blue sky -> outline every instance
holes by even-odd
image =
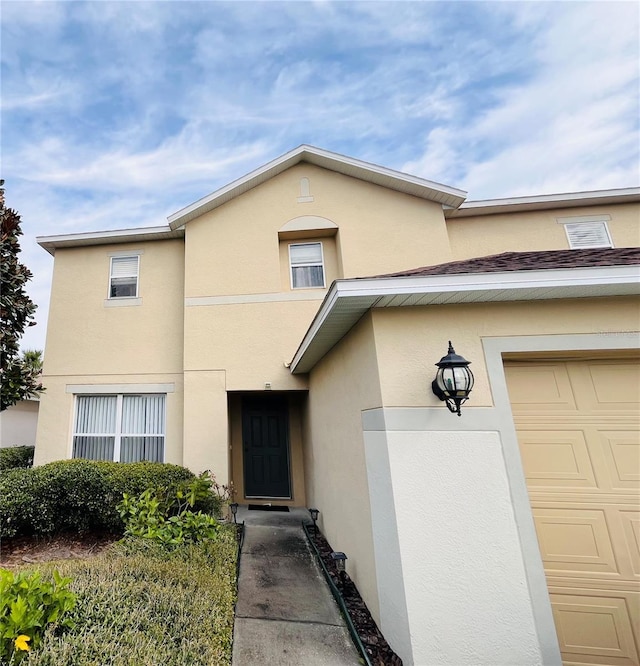
[[[2,1],[2,167],[8,205],[21,212],[24,233],[22,258],[35,275],[28,291],[39,306],[37,324],[26,333],[22,347],[43,348],[53,259],[35,244],[35,236],[164,224],[169,214],[304,142],[467,190],[471,199],[635,186],[640,184],[639,5],[635,2],[194,2],[14,2]]]

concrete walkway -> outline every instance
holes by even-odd
[[[237,522],[245,521],[245,537],[240,564],[232,662],[233,666],[354,666],[361,663],[336,603],[306,541],[300,522],[308,519],[308,511],[294,508],[288,513],[250,510],[239,506]]]

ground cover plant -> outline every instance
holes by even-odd
[[[125,537],[92,558],[43,563],[15,572],[0,569],[0,661],[3,665],[28,664],[83,666],[101,664],[141,666],[161,664],[192,665],[230,664],[237,571],[237,531],[235,526],[219,524],[215,517],[195,508],[199,506],[220,508],[230,491],[217,485],[211,475],[205,473],[177,483],[147,487],[140,495],[124,494],[116,509]],[[54,472],[71,469],[90,481],[101,480],[98,467],[57,467]]]
[[[38,564],[43,579],[53,576],[53,571],[72,579],[68,589],[75,595],[76,604],[68,616],[71,626],[62,631],[55,623],[44,630],[39,647],[24,654],[21,665],[58,666],[92,666],[96,664],[118,666],[155,666],[162,664],[177,666],[205,666],[230,664],[234,610],[237,545],[235,528],[223,526],[216,539],[170,547],[151,539],[128,537],[92,559]]]

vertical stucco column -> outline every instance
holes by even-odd
[[[224,371],[184,371],[184,450],[183,457],[184,465],[196,473],[208,469],[213,472],[220,483],[228,483],[229,477],[228,450],[228,413]]]
[[[382,631],[406,664],[507,665],[560,664],[558,651],[541,646],[540,625],[534,609],[499,431],[482,428],[456,430],[457,417],[446,413],[448,429],[437,430],[442,410],[433,418],[434,409],[375,409],[363,418],[367,471],[371,492],[372,520]]]

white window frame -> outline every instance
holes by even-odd
[[[74,457],[75,441],[75,437],[114,437],[114,443],[113,462],[120,462],[122,439],[124,437],[155,437],[163,439],[162,454],[162,460],[159,462],[164,462],[166,457],[166,414],[167,402],[165,393],[159,394],[164,397],[164,408],[162,418],[162,433],[126,433],[122,431],[122,422],[124,397],[135,396],[144,397],[152,395],[158,396],[157,392],[152,393],[121,393],[117,394],[111,393],[98,393],[94,394],[88,393],[79,393],[75,395],[74,406],[74,414],[73,429],[71,443],[71,456]],[[78,410],[78,397],[116,397],[116,405],[115,432],[109,433],[83,433],[77,432]]]
[[[137,253],[129,253],[113,254],[110,258],[109,280],[107,300],[114,300],[137,299],[139,295],[139,284],[140,262],[140,254],[136,252]],[[114,260],[121,259],[131,259],[136,258],[136,272],[128,275],[118,276],[117,277],[135,278],[135,294],[131,296],[113,296],[111,295],[113,275],[113,270]]]
[[[323,243],[320,241],[309,241],[311,242],[291,243],[288,245],[290,282],[291,289],[322,289],[326,288],[326,272],[325,268]],[[309,287],[305,286],[299,287],[294,286],[293,269],[301,267],[313,267],[319,265],[322,269],[322,285],[317,285]],[[294,246],[302,246],[305,245],[320,245],[320,263],[314,262],[309,262],[299,263],[294,266],[292,262],[291,249]]]

